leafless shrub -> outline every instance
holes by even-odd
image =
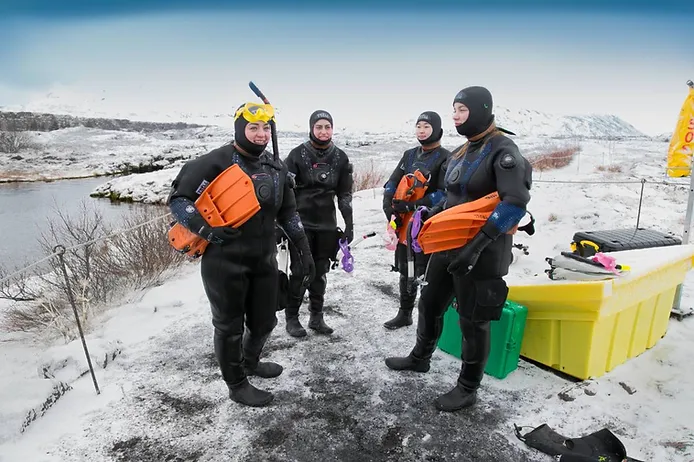
[[[117,300],[131,290],[148,288],[160,283],[167,270],[172,269],[184,262],[185,257],[171,249],[166,238],[167,225],[166,214],[162,207],[144,207],[124,218],[117,231],[112,230],[98,210],[90,208],[83,201],[77,213],[69,215],[57,208],[54,218],[49,220],[39,242],[45,255],[54,254],[57,245],[65,246],[63,257],[69,288],[66,282],[60,260],[57,256],[49,259],[43,271],[24,274],[0,288],[0,294],[14,296],[15,301],[21,300],[17,294],[28,293],[23,303],[17,303],[4,313],[0,326],[4,330],[42,333],[49,330],[60,335],[67,341],[76,338],[77,331],[68,290],[72,293],[84,331],[89,329],[93,317],[110,302]],[[38,281],[38,285],[30,284],[30,280]]]
[[[18,153],[33,146],[32,138],[28,132],[11,130],[12,131],[0,131],[0,152],[5,153]]]
[[[141,289],[160,284],[162,278],[169,269],[177,267],[187,259],[183,255],[173,250],[167,241],[168,220],[159,218],[167,213],[166,207],[160,206],[152,206],[145,208],[141,208],[124,219],[122,224],[124,229],[132,229],[128,233],[118,234],[111,239],[108,253],[112,274],[118,279],[127,280],[130,288]]]
[[[596,167],[596,171],[602,172],[617,173],[622,173],[623,170],[621,165],[617,164],[612,164],[608,165],[601,165]]]
[[[356,169],[353,174],[354,184],[354,192],[358,191],[375,188],[382,186],[387,178],[387,174],[383,170],[378,170],[371,160],[369,167],[365,167],[360,169]]]
[[[60,298],[41,300],[34,304],[14,306],[5,313],[2,320],[2,329],[13,332],[33,332],[40,334],[47,332],[59,335],[67,343],[75,338],[78,333],[72,309],[67,300]],[[83,329],[88,330],[90,318],[87,303],[82,303],[82,310],[78,312]]]
[[[570,144],[572,145],[560,146],[551,146],[544,149],[539,153],[528,159],[532,166],[533,170],[540,171],[552,170],[562,168],[568,166],[572,161],[575,155],[580,152],[581,148],[579,144]]]

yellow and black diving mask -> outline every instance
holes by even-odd
[[[233,119],[236,120],[240,117],[242,117],[249,123],[263,122],[267,123],[275,118],[274,109],[270,104],[246,103],[237,110]]]

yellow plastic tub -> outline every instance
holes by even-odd
[[[675,246],[623,251],[610,253],[619,263],[631,266],[630,274],[613,280],[577,282],[569,281],[553,281],[546,277],[541,283],[515,283],[509,278],[509,298],[529,309],[520,355],[580,379],[598,377],[652,347],[665,335],[677,285],[683,283],[686,274],[694,262],[694,245],[679,245]]]

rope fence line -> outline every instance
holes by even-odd
[[[61,244],[55,245],[53,253],[23,268],[0,280],[1,285],[13,277],[24,272],[30,268],[34,267],[43,262],[57,256],[59,259],[60,269],[66,285],[66,290],[69,302],[72,308],[79,335],[94,387],[97,395],[101,393],[95,373],[77,308],[76,302],[70,282],[64,257],[65,253],[69,250],[75,250],[99,242],[106,241],[116,236],[121,235],[168,217],[172,214],[168,213],[167,214],[153,218],[137,225],[127,228],[81,243],[68,247]]]
[[[633,180],[607,181],[601,181],[579,180],[552,180],[532,179],[533,183],[538,183],[561,184],[643,184],[646,180],[637,181]]]
[[[78,249],[99,242],[108,240],[116,236],[129,232],[170,216],[172,215],[168,212],[167,214],[151,219],[132,227],[123,229],[91,240],[68,247],[59,244],[55,247],[53,252],[47,256],[36,261],[0,279],[0,285],[10,280],[14,277],[21,274],[30,269],[50,260],[52,258],[62,256],[65,252]]]
[[[663,180],[648,180],[644,178],[639,180],[605,180],[601,181],[581,180],[552,180],[532,179],[533,183],[543,183],[566,184],[643,184],[647,183],[660,185],[675,186],[689,187],[689,183],[670,182]]]

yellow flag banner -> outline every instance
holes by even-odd
[[[689,92],[681,109],[675,131],[669,145],[667,163],[668,168],[666,173],[671,177],[685,177],[691,175],[692,163],[692,155],[694,148],[694,84],[691,80],[687,82],[689,88]]]

